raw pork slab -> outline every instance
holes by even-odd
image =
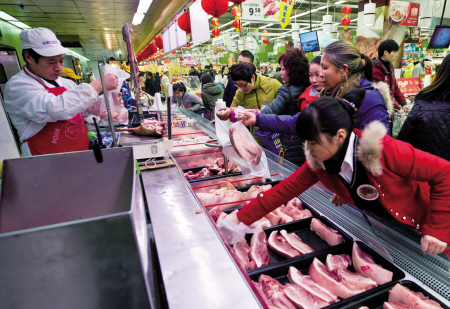
[[[312,279],[317,283],[332,293],[340,297],[345,299],[350,297],[361,293],[365,291],[358,289],[349,287],[338,281],[330,275],[325,265],[321,261],[315,258],[309,269],[309,274]]]
[[[301,253],[293,248],[282,236],[278,236],[278,231],[273,231],[270,235],[268,240],[268,244],[270,248],[279,254],[285,257],[289,258],[301,255]]]
[[[258,145],[248,139],[247,132],[240,130],[236,129],[236,127],[232,126],[229,128],[230,141],[234,149],[239,156],[248,164],[252,166],[257,166],[261,159],[262,152],[262,148]]]
[[[356,242],[354,242],[352,252],[352,258],[355,270],[362,275],[370,278],[375,281],[379,285],[381,285],[392,281],[393,275],[391,271],[385,269],[381,266],[375,263],[372,256],[362,250],[361,249]]]
[[[317,309],[319,308],[318,303],[315,299],[308,291],[297,285],[293,284],[286,284],[284,288],[284,292],[288,299],[293,303],[294,303],[297,308],[310,309]]]
[[[442,308],[439,303],[433,300],[429,299],[429,297],[425,296],[420,292],[413,292],[408,288],[400,284],[396,284],[392,290],[390,290],[388,301],[390,304],[391,302],[405,304],[411,308],[418,309],[431,309]]]
[[[333,274],[335,274],[344,285],[350,288],[354,288],[362,290],[368,290],[377,287],[377,283],[371,279],[364,276],[358,273],[354,273],[352,272],[347,269],[338,269],[340,268],[333,270]]]
[[[329,304],[334,303],[339,301],[337,296],[321,286],[317,283],[311,279],[311,277],[307,275],[303,275],[299,270],[292,266],[289,268],[288,277],[290,282],[294,284],[298,285],[302,287],[306,290],[318,300],[325,302]]]
[[[345,242],[344,237],[335,230],[327,226],[321,221],[319,219],[313,218],[311,222],[311,228],[314,232],[331,246],[334,246]]]
[[[251,259],[255,262],[258,268],[264,265],[268,265],[270,261],[267,246],[267,242],[265,233],[261,230],[260,232],[254,233],[251,239],[250,254]]]
[[[383,305],[383,309],[410,309],[410,307],[404,304],[392,302],[385,302]]]
[[[295,233],[290,233],[292,234],[287,233],[286,230],[281,230],[280,233],[284,238],[291,246],[302,254],[307,254],[315,251],[314,250],[308,245],[303,242]]]
[[[349,267],[348,266],[352,265],[352,260],[350,256],[345,254],[337,255],[328,254],[326,260],[326,265],[329,272],[333,271],[335,269],[346,269]]]

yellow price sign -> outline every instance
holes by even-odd
[[[189,74],[189,69],[187,68],[182,68],[181,71],[183,75],[185,75]]]
[[[181,69],[179,68],[171,68],[170,70],[170,74],[175,75],[180,75],[181,73]]]
[[[280,2],[280,6],[279,17],[278,17],[281,27],[284,29],[288,26],[290,22],[290,18],[295,2],[295,0],[281,0]]]

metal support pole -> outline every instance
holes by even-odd
[[[312,11],[312,5],[311,0],[309,1],[310,15],[310,31],[312,31],[312,14],[311,9]]]
[[[440,25],[442,26],[443,19],[445,11],[446,3],[447,0],[444,1],[443,12],[442,13]]]
[[[115,129],[113,124],[113,120],[110,107],[107,91],[105,83],[103,68],[103,66],[100,62],[98,65],[103,92],[103,94],[104,98],[108,116],[108,121],[112,136],[113,140],[113,146],[111,147],[118,147],[117,138],[115,133]]]
[[[167,114],[168,132],[168,138],[170,141],[172,137],[171,126],[171,108],[170,97],[167,97]]]

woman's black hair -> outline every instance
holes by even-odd
[[[420,90],[415,99],[417,100],[432,101],[439,101],[450,102],[450,87],[448,87],[448,82],[450,78],[450,55],[447,55],[442,62],[438,69],[436,69],[436,74],[434,79],[432,83],[428,86]]]
[[[183,95],[186,93],[187,89],[185,85],[181,82],[180,82],[173,84],[173,92],[178,91],[183,93]]]
[[[223,79],[224,73],[225,68],[229,67],[226,65],[225,65],[223,66],[222,67],[222,72],[221,73]],[[226,76],[229,76],[229,72],[228,75]]]
[[[236,81],[243,80],[250,83],[253,81],[251,80],[253,75],[256,77],[256,69],[255,65],[248,63],[239,63],[231,66],[230,71],[230,76],[233,81]]]
[[[205,74],[200,77],[200,83],[201,81],[202,85],[204,85],[208,83],[214,83],[214,80],[210,74]]]
[[[299,138],[309,141],[313,141],[322,144],[320,137],[320,132],[330,137],[334,137],[339,129],[345,129],[349,135],[353,130],[357,121],[357,117],[355,108],[359,110],[365,96],[365,90],[361,89],[349,89],[342,99],[325,96],[317,99],[309,104],[300,114],[297,121],[296,128],[297,134]]]
[[[310,65],[312,64],[316,64],[320,65],[321,60],[322,56],[320,55],[319,55],[315,57],[311,60]]]

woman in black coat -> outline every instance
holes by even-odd
[[[145,87],[145,92],[153,96],[155,95],[155,93],[160,91],[157,83],[155,79],[153,79],[152,73],[148,72],[146,76]]]
[[[397,139],[410,143],[413,147],[435,155],[450,161],[450,89],[447,84],[450,79],[450,55],[447,55],[437,70],[435,79],[429,86],[422,89],[415,98],[415,103],[410,113],[406,119],[400,132]]]

